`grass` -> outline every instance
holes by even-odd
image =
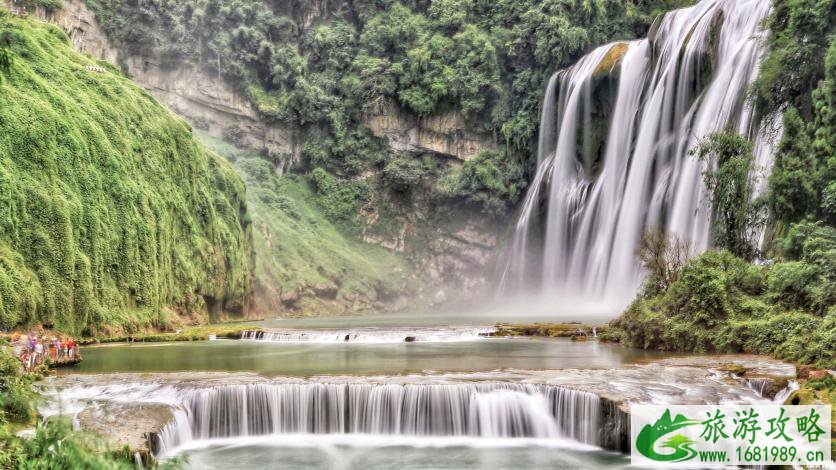
[[[189,127],[111,66],[75,52],[65,34],[56,27],[33,19],[17,19],[0,10],[0,33],[10,34],[12,63],[9,71],[0,75],[0,329],[42,324],[73,334],[105,334],[159,326],[168,320],[171,311],[193,315],[220,314],[226,307],[239,311],[250,295],[250,246],[245,186],[229,165],[196,142]],[[103,67],[105,72],[92,71],[88,66]]]
[[[413,275],[410,265],[401,257],[379,246],[363,242],[337,221],[327,216],[320,205],[320,197],[313,189],[308,179],[299,175],[278,175],[272,162],[251,151],[238,149],[219,139],[200,132],[199,137],[209,147],[234,161],[234,167],[246,182],[248,189],[248,205],[253,225],[253,246],[255,253],[254,279],[256,288],[256,302],[262,314],[271,314],[289,310],[304,314],[340,313],[351,308],[357,299],[379,299],[409,291]]]

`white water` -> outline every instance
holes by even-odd
[[[799,389],[799,385],[797,381],[791,380],[786,387],[777,393],[773,399],[774,404],[783,404],[793,393]]]
[[[598,442],[601,403],[596,395],[555,386],[505,383],[451,384],[386,384],[272,383],[222,386],[197,390],[185,393],[181,410],[158,436],[158,455],[164,456],[194,440],[201,440],[279,434],[283,436],[303,434],[345,434],[390,436],[495,438],[572,439],[581,443],[594,444]]]
[[[365,328],[317,330],[286,330],[246,331],[241,335],[243,340],[289,343],[344,343],[383,344],[410,342],[450,342],[478,340],[495,331],[495,328],[483,327],[441,327],[437,328]]]
[[[757,75],[762,46],[760,24],[771,8],[768,0],[704,0],[692,7],[669,12],[648,39],[602,46],[582,58],[575,66],[554,75],[546,91],[541,121],[537,172],[524,202],[501,282],[501,294],[535,295],[550,300],[551,309],[559,308],[554,299],[567,309],[616,314],[631,300],[644,277],[635,254],[642,232],[656,227],[690,242],[696,253],[710,247],[710,212],[702,181],[703,165],[689,153],[707,134],[731,129],[755,140],[756,173],[763,174],[771,164],[772,145],[767,140],[777,132],[768,132],[753,121],[754,111],[746,98],[747,88]],[[609,112],[606,142],[599,155],[594,155],[592,102],[611,87],[616,80],[615,104]],[[541,199],[546,203],[545,220],[539,218]],[[611,74],[607,67],[620,55]]]

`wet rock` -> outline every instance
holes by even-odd
[[[100,435],[111,446],[116,449],[120,449],[126,446],[134,453],[139,453],[146,462],[150,457],[149,436],[159,433],[166,424],[173,419],[173,413],[169,405],[152,403],[130,403],[111,401],[102,401],[93,403],[78,414],[77,419],[81,429]]]

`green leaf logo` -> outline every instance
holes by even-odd
[[[689,419],[682,415],[678,415],[671,420],[670,410],[666,409],[661,418],[652,425],[648,424],[643,427],[637,438],[636,447],[641,454],[652,460],[663,462],[679,462],[692,459],[698,453],[690,447],[695,442],[680,433],[671,436],[659,447],[674,449],[673,453],[658,453],[653,449],[658,440],[683,427],[700,424],[699,420]]]

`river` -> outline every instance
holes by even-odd
[[[750,356],[675,356],[589,340],[580,342],[561,338],[507,338],[483,336],[490,328],[481,321],[452,321],[442,327],[378,316],[317,320],[270,320],[252,325],[269,331],[258,340],[224,340],[172,343],[129,343],[84,347],[84,362],[41,384],[50,400],[41,411],[47,415],[59,412],[75,416],[77,423],[104,422],[113,433],[135,433],[141,441],[149,431],[148,446],[157,459],[181,458],[189,468],[289,468],[356,469],[379,468],[619,468],[630,464],[623,445],[628,403],[769,402],[743,381],[721,370],[721,365],[733,363],[750,368],[750,376],[793,377],[794,368],[779,362]],[[146,417],[160,416],[155,424]]]

